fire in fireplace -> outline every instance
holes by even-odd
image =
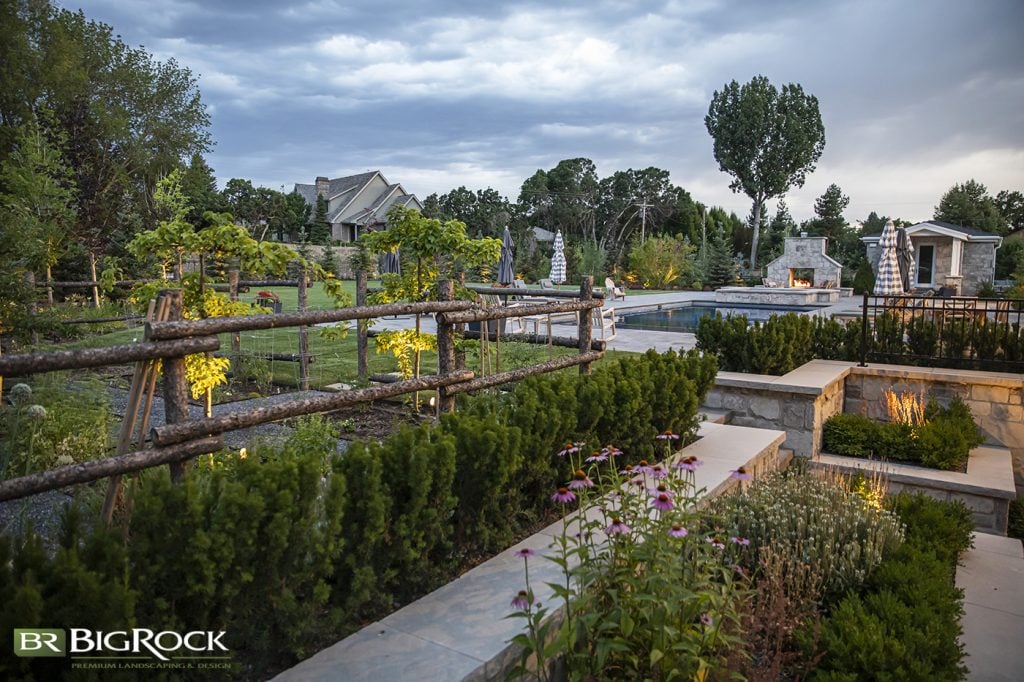
[[[810,268],[792,268],[789,272],[789,286],[796,288],[809,288],[814,286],[814,269]]]

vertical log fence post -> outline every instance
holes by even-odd
[[[304,325],[299,327],[299,354],[300,386],[301,390],[308,390],[310,385],[309,376],[309,354],[308,331],[308,327]],[[299,271],[298,286],[298,308],[299,312],[306,312],[308,305],[307,278],[307,271],[304,263]]]
[[[98,280],[96,266],[96,261],[95,254],[90,251],[89,256],[92,281],[94,283],[92,287],[93,300],[94,308],[99,308],[100,306],[99,289],[97,284],[95,284]]]
[[[579,350],[581,354],[591,351],[592,337],[592,317],[595,312],[600,312],[593,309],[588,309],[579,311],[579,324],[578,328]],[[593,298],[593,276],[586,276],[582,278],[580,286],[580,301],[591,301]],[[579,370],[581,375],[590,374],[591,370],[591,362],[581,364]]]
[[[357,374],[360,384],[366,383],[368,375],[368,330],[369,320],[357,320]],[[355,273],[356,279],[356,307],[364,307],[367,303],[367,274],[365,270],[360,269]]]
[[[185,369],[185,358],[166,358],[162,361],[163,373],[163,388],[165,408],[165,420],[168,425],[190,420],[189,409],[188,388]],[[181,290],[161,290],[161,297],[167,297],[167,320],[174,321],[183,319],[183,299]],[[172,481],[179,482],[183,479],[186,471],[186,462],[174,462],[169,464]]]
[[[438,377],[446,377],[455,370],[455,355],[453,325],[447,322],[439,322],[437,329],[438,367]],[[438,388],[438,414],[454,412],[454,396],[449,395],[446,387],[442,386]],[[438,284],[438,299],[442,301],[449,301],[454,300],[454,286],[452,280],[440,280]]]
[[[239,297],[239,282],[240,276],[239,267],[239,263],[237,259],[232,259],[228,271],[229,299],[233,302],[237,302]],[[237,332],[231,335],[231,345],[232,363],[236,377],[238,377],[240,366],[240,334]]]
[[[31,317],[35,318],[37,313],[37,309],[35,285],[36,281],[34,272],[29,270],[24,273],[24,278],[27,284],[28,291],[30,291],[32,297],[30,300],[28,307],[28,311]],[[39,335],[37,331],[32,331],[32,337],[33,345],[39,345]]]
[[[52,269],[51,265],[47,264],[46,269],[47,293],[48,304],[51,309],[54,305],[53,287],[51,286],[52,280]]]

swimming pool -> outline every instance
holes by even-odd
[[[633,313],[623,312],[616,323],[618,328],[662,331],[695,332],[701,318],[721,313],[723,317],[730,315],[745,315],[750,322],[759,321],[764,322],[771,316],[793,312],[802,314],[819,308],[812,306],[765,306],[719,305],[712,303],[703,304],[696,302],[691,304],[657,310],[643,311]]]

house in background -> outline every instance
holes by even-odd
[[[317,177],[314,184],[295,184],[295,191],[301,195],[311,207],[311,217],[315,215],[318,196],[322,196],[328,201],[327,212],[333,240],[343,242],[355,242],[362,232],[386,229],[386,213],[395,205],[422,210],[423,206],[415,196],[406,192],[400,184],[390,184],[378,170],[365,173],[333,179]]]
[[[913,249],[916,269],[911,278],[911,287],[923,289],[947,287],[954,290],[957,294],[970,296],[977,295],[982,285],[994,282],[996,252],[1002,242],[1002,237],[977,229],[934,220],[919,223],[905,228]],[[881,251],[879,244],[881,234],[866,235],[860,239],[867,246],[867,257],[877,275]]]

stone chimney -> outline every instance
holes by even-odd
[[[329,199],[329,190],[330,182],[328,177],[318,176],[315,181],[317,195]]]

